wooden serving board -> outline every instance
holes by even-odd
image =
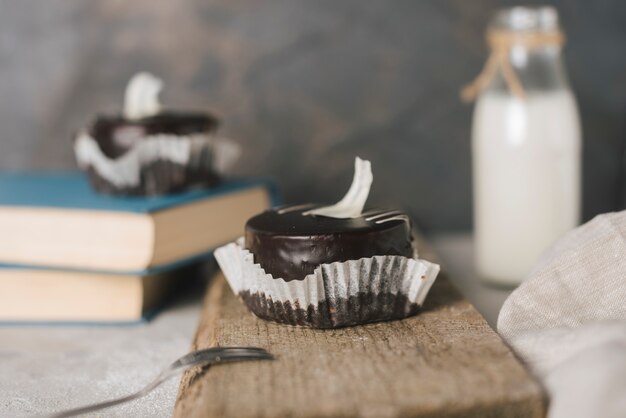
[[[233,294],[221,274],[213,280],[206,294],[203,310],[193,347],[199,349],[215,346],[259,346],[267,349],[278,358],[274,361],[247,362],[191,369],[183,376],[174,413],[175,417],[438,417],[543,417],[545,406],[541,389],[508,348],[469,302],[461,296],[442,272],[431,290],[422,313],[409,319],[334,330],[316,330],[276,324],[255,318]]]

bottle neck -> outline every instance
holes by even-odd
[[[500,29],[490,29],[487,34],[487,40],[491,50],[490,54],[480,74],[461,91],[461,97],[467,101],[473,100],[482,93],[496,92],[500,93],[505,91],[523,100],[527,95],[540,92],[570,90],[561,57],[561,46],[564,42],[563,34],[559,30],[545,31],[520,31]]]
[[[518,34],[511,32],[497,32],[487,37],[493,52],[503,52],[506,63],[500,63],[501,68],[505,64],[513,71],[524,91],[528,93],[570,89],[562,59],[561,48],[563,41],[562,34],[555,32],[551,34],[534,33]],[[500,68],[493,78],[491,83],[487,86],[487,90],[500,90],[509,88]]]

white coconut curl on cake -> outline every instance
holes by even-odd
[[[212,126],[186,134],[164,132],[148,133],[148,126],[155,126],[166,116],[170,125],[177,123],[177,118],[184,118],[186,113],[162,110],[158,97],[163,84],[161,80],[148,73],[137,73],[128,83],[125,95],[124,111],[122,116],[110,117],[122,126],[116,131],[117,137],[108,139],[113,143],[103,145],[101,138],[96,139],[88,128],[79,132],[74,141],[74,151],[79,168],[89,172],[92,184],[98,191],[126,194],[163,194],[194,186],[214,186],[223,177],[239,158],[241,151],[240,146],[233,141],[216,135],[217,120],[208,114],[192,113],[198,117],[213,121]],[[107,146],[124,150],[113,155],[105,150]],[[106,116],[96,119],[94,124],[106,122]],[[179,124],[185,124],[184,120],[180,119]]]

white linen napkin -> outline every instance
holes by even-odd
[[[548,418],[626,417],[626,211],[600,215],[589,222],[569,232],[544,254],[526,281],[515,290],[504,303],[498,318],[498,332],[511,346],[543,384],[550,398]]]

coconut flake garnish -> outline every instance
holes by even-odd
[[[352,184],[344,197],[334,205],[317,208],[303,213],[305,215],[316,215],[342,219],[345,218],[356,218],[361,216],[366,201],[368,197],[373,178],[370,161],[361,159],[356,156],[355,163],[355,171]]]
[[[124,114],[126,118],[134,120],[155,115],[160,111],[161,107],[158,99],[158,95],[162,88],[163,84],[162,80],[146,72],[141,72],[132,77],[128,83],[125,93]]]

